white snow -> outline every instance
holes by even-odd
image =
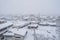
[[[56,23],[49,22],[48,24],[51,25],[56,25]]]
[[[27,26],[33,27],[37,27],[39,25],[37,24],[31,24]]]
[[[12,25],[12,22],[5,22],[7,23],[0,24],[0,30],[4,28],[10,26],[8,25]]]
[[[10,36],[14,36],[14,33],[7,32],[2,35]]]
[[[35,29],[36,34],[40,34],[38,35],[43,36],[46,38],[51,38],[48,40],[52,39],[51,40],[55,39],[56,40],[58,39],[58,34],[56,32],[56,27],[46,26],[39,26],[39,28],[37,29]],[[34,40],[34,35],[33,37],[34,31],[33,29],[30,29],[24,28],[27,29],[28,33],[25,39],[23,40]],[[43,39],[41,36],[40,40],[42,38]],[[57,38],[54,38],[55,37]]]
[[[34,31],[31,29],[27,29],[28,32],[27,35],[24,40],[34,40],[34,36],[33,35]]]
[[[58,34],[56,32],[56,27],[46,26],[42,27],[44,26],[39,26],[38,30],[36,30],[36,33],[42,35],[43,35],[47,38],[48,37],[53,38],[53,36],[55,36],[57,40]]]
[[[21,27],[25,25],[29,24],[29,22],[21,21],[16,21],[14,24],[14,26],[20,26]]]
[[[35,29],[36,34],[39,34],[39,36],[42,36],[41,38],[42,40],[43,38],[42,37],[44,36],[46,38],[50,37],[49,38],[49,40],[51,40],[55,39],[56,40],[58,39],[58,34],[56,32],[57,27],[56,29],[56,27],[48,26],[42,26],[38,25],[38,29]],[[34,35],[34,30],[33,29],[29,29],[27,28],[28,26],[25,27],[20,29],[17,28],[11,28],[7,30],[10,31],[14,33],[14,34],[18,34],[24,36],[26,32],[28,32],[24,40],[34,40],[34,36],[33,33]],[[19,26],[22,25],[27,25],[25,24],[29,22],[26,22],[24,24],[24,20],[23,22],[21,21],[17,21],[13,24],[18,25],[16,27],[19,25]],[[36,24],[32,25],[34,24],[30,25],[31,26],[36,26]],[[42,23],[45,24],[46,24],[46,22]],[[51,22],[50,24],[52,24]],[[53,24],[55,24],[54,22]],[[15,24],[15,23],[16,23],[17,24]],[[55,37],[55,38],[54,39],[54,37]],[[51,38],[52,38],[53,39],[51,39]]]
[[[11,29],[8,30],[12,32],[15,34],[21,35],[24,36],[26,34],[27,30],[23,28],[19,29],[15,28]]]
[[[46,22],[40,22],[40,24],[49,24]]]
[[[39,24],[45,25],[49,25],[54,26],[52,25],[57,25],[56,22],[50,22],[46,21],[48,22],[44,21],[46,22],[40,22]]]

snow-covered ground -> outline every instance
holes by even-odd
[[[48,40],[52,39],[51,40],[55,39],[53,40],[57,40],[58,38],[58,34],[56,32],[57,27],[56,29],[56,27],[46,26],[39,26],[38,31],[39,29],[38,34],[42,35],[46,38],[49,39],[47,38],[51,38]],[[37,31],[36,30],[36,32],[37,32]]]
[[[32,30],[28,29],[27,28],[28,32],[28,33],[24,40],[34,40],[33,32],[35,32],[31,29]]]
[[[36,37],[37,40],[58,40],[59,37],[57,36],[60,35],[56,33],[58,32],[56,31],[58,27],[46,26],[37,25],[39,26],[37,27],[39,28],[35,29]],[[25,28],[28,32],[24,40],[34,40],[34,34],[33,36],[34,32],[34,29],[28,29],[28,26],[24,27],[24,30]],[[23,23],[22,21],[21,23]]]
[[[56,30],[57,28],[56,27],[51,27],[51,26],[39,26],[39,28],[38,29],[35,29],[35,32],[37,37],[38,36],[39,38],[37,38],[37,40],[58,40],[58,34],[56,33]],[[27,29],[28,33],[24,40],[34,40],[34,35],[33,34],[34,34],[34,30],[33,29],[27,29],[27,27],[24,28]],[[39,37],[40,36],[40,37]]]

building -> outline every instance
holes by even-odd
[[[0,40],[2,39],[4,33],[8,31],[6,30],[11,27],[13,24],[10,22],[5,22],[7,23],[0,24]]]
[[[42,21],[44,22],[40,22],[39,25],[46,26],[48,26],[49,25],[47,21]]]
[[[56,24],[59,28],[60,26],[60,18],[57,18],[56,20]]]
[[[56,28],[56,22],[48,22],[49,26],[55,26]]]
[[[22,28],[30,24],[30,22],[21,21],[17,21],[13,24],[14,26],[12,27],[14,27],[17,28],[15,27]]]
[[[7,32],[3,34],[4,36],[4,40],[24,40],[24,39],[27,34],[27,30],[26,29],[22,29],[16,30],[18,29],[15,28],[11,29]]]

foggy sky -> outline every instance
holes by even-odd
[[[0,0],[0,15],[4,15],[9,14],[15,15],[28,14],[39,14],[40,13],[42,15],[53,15],[57,16],[60,15],[60,0]]]

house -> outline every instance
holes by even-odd
[[[7,22],[7,23],[0,24],[0,39],[2,39],[3,33],[7,32],[7,29],[11,27],[13,24],[11,22]]]
[[[27,30],[25,29],[21,29],[23,28],[16,30],[18,29],[14,28],[9,30],[7,30],[9,31],[3,34],[4,38],[4,40],[24,40],[24,39],[27,34]]]

